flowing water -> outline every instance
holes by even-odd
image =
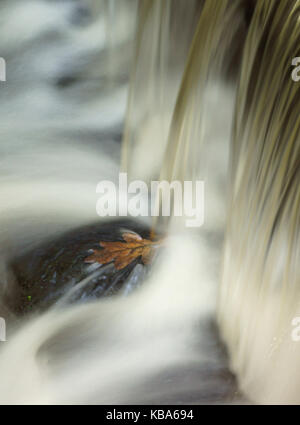
[[[243,389],[254,399],[265,402],[290,402],[299,403],[299,387],[300,345],[291,338],[292,320],[299,315],[299,238],[300,200],[299,183],[300,173],[299,102],[300,86],[291,79],[291,58],[299,55],[300,29],[299,23],[300,1],[276,2],[258,2],[249,30],[243,56],[243,64],[240,77],[233,128],[230,187],[230,198],[220,298],[219,321],[223,336],[229,346],[232,367],[237,372]]]
[[[1,2],[1,54],[8,63],[8,81],[0,87],[1,122],[0,293],[0,314],[7,322],[7,342],[0,342],[0,403],[198,403],[299,402],[299,344],[291,339],[291,319],[297,315],[298,302],[299,228],[299,85],[291,79],[291,59],[299,54],[299,0],[188,0],[178,0],[28,1],[9,0]],[[184,228],[182,219],[159,217],[155,220],[100,219],[96,214],[96,185],[101,180],[118,181],[119,162],[131,179],[200,180],[205,181],[205,224],[199,229]],[[151,228],[168,233],[167,245],[151,268],[136,262],[118,273],[111,265],[100,267],[84,264],[84,257],[102,240],[117,240],[125,228],[147,237]]]

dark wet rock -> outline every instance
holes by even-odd
[[[68,302],[84,302],[105,296],[110,296],[120,292],[125,295],[129,294],[139,283],[139,279],[143,277],[145,273],[140,257],[121,270],[117,271],[112,264],[102,266],[98,264],[88,264],[83,261],[89,254],[91,249],[99,248],[99,241],[109,241],[122,240],[122,234],[125,229],[135,231],[145,238],[149,237],[149,230],[139,224],[126,220],[121,221],[114,221],[103,224],[94,224],[75,229],[64,234],[58,238],[52,240],[15,259],[11,262],[10,267],[15,277],[15,288],[7,297],[6,303],[15,313],[20,314],[44,310],[57,302],[68,293]]]

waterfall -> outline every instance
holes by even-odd
[[[231,147],[229,197],[222,277],[219,301],[219,323],[223,337],[229,348],[232,368],[237,373],[241,387],[252,399],[262,402],[290,402],[299,403],[300,345],[291,338],[293,318],[299,316],[299,282],[300,179],[300,86],[291,79],[291,61],[294,56],[299,56],[300,30],[299,19],[300,1],[258,1],[250,26],[244,50],[236,102]]]
[[[300,0],[84,0],[84,11],[73,2],[5,0],[1,4],[1,53],[7,64],[7,81],[0,83],[1,119],[0,286],[0,336],[0,403],[61,403],[150,403],[300,403],[300,344],[294,328],[300,322],[299,288],[300,184],[300,83],[292,78],[300,51]],[[164,249],[150,268],[140,263],[127,273],[122,290],[109,296],[90,298],[80,297],[84,289],[118,284],[113,263],[102,268],[84,262],[93,241],[99,245],[101,231],[110,240],[123,229],[119,221],[99,219],[96,215],[96,187],[99,180],[117,181],[119,162],[121,171],[128,173],[129,180],[160,181],[203,181],[205,185],[204,226],[197,228],[186,228],[184,218],[159,216],[147,221],[154,232],[166,234]],[[49,303],[31,311],[36,293],[47,294]],[[20,288],[24,291],[27,305],[21,312],[10,307],[21,299]],[[134,219],[134,225],[143,230],[146,221]],[[60,289],[59,299],[52,301]]]
[[[226,174],[226,225],[222,268],[218,301],[218,322],[222,336],[229,350],[232,370],[237,374],[241,387],[251,399],[260,402],[299,402],[299,368],[300,348],[291,337],[293,319],[299,314],[299,210],[300,190],[299,85],[291,79],[292,59],[299,56],[299,1],[217,1],[190,2],[185,18],[191,19],[187,33],[183,19],[182,43],[187,42],[180,51],[182,67],[174,65],[173,55],[178,42],[171,29],[176,18],[177,2],[161,2],[153,0],[141,2],[135,62],[133,67],[123,149],[123,166],[132,175],[147,178],[160,176],[160,180],[195,180],[203,177],[214,199],[221,198],[210,186],[220,170],[207,170],[207,163],[211,164],[209,149],[221,147],[205,130],[213,116],[224,115],[231,127],[229,165]],[[220,80],[233,92],[234,105],[231,116],[216,106],[213,111],[208,108],[212,89]],[[215,226],[217,221],[211,219],[215,205],[207,193],[206,227]],[[152,224],[162,221],[166,227],[171,220],[161,217]],[[222,151],[224,154],[227,136],[225,130]],[[152,155],[145,168],[143,159]],[[226,73],[232,76],[232,81],[228,84]],[[192,19],[197,15],[197,23]]]

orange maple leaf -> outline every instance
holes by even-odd
[[[125,242],[115,241],[108,242],[104,241],[98,242],[103,249],[99,250],[95,249],[92,254],[85,259],[85,263],[92,263],[97,262],[101,264],[105,264],[113,262],[116,269],[120,270],[124,268],[137,258],[141,257],[143,263],[148,264],[153,258],[156,250],[162,243],[162,241],[154,241],[141,238],[138,234],[126,232],[121,235]]]

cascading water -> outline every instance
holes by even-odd
[[[75,20],[73,1],[59,6],[30,0],[27,9],[15,0],[0,6],[11,29],[17,16],[30,20],[34,15],[46,25],[37,26],[18,38],[5,27],[0,30],[6,43],[3,52],[16,64],[22,64],[22,84],[17,65],[11,77],[16,85],[6,85],[6,97],[0,92],[3,122],[1,151],[1,223],[0,316],[7,319],[7,341],[0,346],[0,403],[186,403],[269,402],[299,402],[299,347],[290,337],[291,321],[297,314],[299,296],[297,287],[299,256],[299,85],[291,79],[291,59],[299,55],[299,0],[188,0],[157,0],[125,1],[117,9],[115,0],[85,2],[89,22],[70,28],[66,23]],[[117,181],[120,137],[124,113],[125,117],[121,166],[131,179],[156,180],[203,180],[205,184],[205,223],[200,229],[187,229],[178,217],[137,220],[98,220],[95,211],[95,187],[100,179]],[[165,248],[151,269],[137,263],[124,272],[117,274],[112,265],[96,267],[85,264],[83,259],[101,238],[117,237],[120,229],[129,229],[146,236],[151,229],[168,234]],[[128,63],[132,57],[131,76],[125,115],[125,95]],[[19,47],[27,39],[27,56],[18,57]],[[133,55],[131,44],[137,8],[137,28]],[[58,62],[47,56],[50,48]],[[221,337],[228,350],[229,359],[221,342]]]
[[[300,86],[291,79],[291,60],[299,55],[300,31],[299,21],[300,1],[263,1],[257,3],[245,46],[236,103],[231,153],[230,200],[229,204],[219,308],[219,323],[224,339],[229,347],[232,367],[238,375],[241,386],[252,399],[264,402],[290,402],[299,403],[299,387],[300,345],[291,338],[293,318],[299,314],[299,244],[300,194],[299,190],[300,166],[299,102]]]
[[[241,69],[237,74],[239,83],[236,99],[230,161],[229,202],[221,287],[219,296],[218,321],[224,340],[229,348],[232,369],[237,373],[242,388],[253,400],[265,402],[299,402],[298,392],[299,382],[295,375],[299,368],[299,347],[291,337],[291,324],[299,309],[298,278],[299,253],[297,247],[299,243],[299,177],[299,107],[297,101],[299,87],[291,78],[291,59],[299,55],[299,36],[298,32],[299,2],[247,2],[205,1],[203,6],[188,57],[169,126],[166,148],[161,153],[162,163],[160,178],[170,181],[203,178],[207,185],[207,193],[215,193],[211,186],[219,170],[204,171],[209,161],[206,145],[216,146],[216,141],[204,132],[209,122],[208,105],[211,87],[224,76],[235,45],[242,44]],[[254,13],[245,32],[245,6]],[[209,198],[206,207],[206,222],[204,228],[209,226],[211,214]],[[153,136],[154,142],[164,146],[164,133],[160,132],[161,140],[158,135]],[[215,114],[224,116],[224,110],[218,109]],[[243,32],[247,38],[243,47]],[[151,119],[157,113],[150,110]],[[162,125],[164,116],[159,110]],[[139,141],[143,144],[144,140],[142,135]],[[224,133],[223,145],[227,141]],[[152,2],[153,8],[158,5]]]

